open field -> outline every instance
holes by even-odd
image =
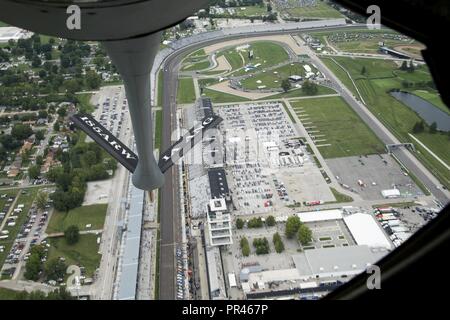
[[[311,35],[321,40],[322,44],[326,44],[327,39],[328,43],[336,49],[340,51],[358,53],[379,53],[379,48],[381,41],[386,46],[391,48],[400,47],[407,47],[411,53],[417,54],[424,46],[413,39],[402,35],[391,29],[385,28],[381,29],[370,30],[366,29],[358,29],[350,31],[346,30],[338,30],[331,32],[313,32]]]
[[[284,92],[270,96],[263,99],[275,99],[290,98],[301,97],[310,96],[307,94],[300,88],[301,89],[292,89],[286,93]],[[320,96],[318,95],[337,94],[335,93],[337,92],[330,88],[323,86],[319,85],[317,86],[318,90],[315,95]]]
[[[219,16],[234,18],[258,17],[261,17],[267,14],[267,9],[265,5],[255,5],[253,6],[246,6],[234,7],[224,8],[225,12]]]
[[[73,264],[85,267],[87,277],[92,277],[92,276],[99,265],[101,256],[98,252],[99,246],[97,243],[97,235],[91,234],[84,235],[80,235],[79,241],[73,245],[68,245],[64,237],[54,238],[49,239],[50,246],[48,258],[49,261],[54,258],[64,257],[66,260],[65,262],[68,266]]]
[[[10,289],[0,288],[0,300],[14,300],[16,295],[20,292],[17,291],[11,290]]]
[[[296,63],[291,63],[269,71],[259,73],[255,75],[240,81],[244,89],[256,89],[260,86],[265,86],[268,88],[280,88],[282,80],[287,79],[289,76],[296,75],[304,77],[306,73],[305,69],[303,67],[304,64]],[[313,73],[317,71],[315,68],[308,64],[311,68]]]
[[[437,93],[433,88],[429,86],[432,80],[426,66],[421,66],[411,73],[399,70],[397,66],[392,62],[374,59],[356,59],[344,57],[336,57],[335,59],[350,73],[359,89],[367,105],[375,116],[394,134],[403,142],[414,142],[408,135],[412,130],[415,123],[422,120],[415,112],[408,107],[391,96],[389,92],[394,89],[404,89],[403,85],[406,81],[412,85],[405,90],[411,89],[418,90],[425,90],[429,93],[423,98],[435,100],[438,96]],[[430,133],[427,127],[424,132],[415,135],[421,141],[439,157],[448,164],[450,161],[450,155],[448,151],[450,148],[450,141],[447,134],[438,132],[434,134]],[[450,187],[450,172],[430,154],[426,150],[415,144],[419,152],[415,154],[436,176],[447,188]],[[367,71],[365,75],[361,75],[361,71],[364,65]],[[348,81],[344,78],[342,80],[345,86]],[[343,75],[337,73],[336,76],[340,77]]]
[[[294,0],[288,0],[289,4],[292,7],[287,9],[278,8],[281,12],[281,13],[293,18],[307,17],[308,18],[341,18],[344,16],[340,12],[331,7],[325,3],[320,1],[316,1],[316,5],[312,6],[296,7],[298,4],[298,2]]]
[[[277,43],[270,41],[254,41],[248,43],[249,47],[247,48],[243,45],[225,49],[218,53],[217,57],[224,55],[227,60],[230,64],[233,70],[238,70],[233,73],[234,76],[246,74],[245,69],[239,69],[246,65],[250,64],[254,65],[259,64],[261,65],[256,69],[259,70],[287,61],[289,57],[284,47]],[[253,58],[249,59],[249,54],[252,49],[253,51]],[[235,51],[237,47],[242,47],[239,51]]]
[[[191,103],[195,101],[195,93],[194,86],[192,78],[180,78],[178,82],[177,99],[177,103],[180,104]]]
[[[80,230],[94,230],[103,229],[103,226],[106,214],[107,204],[93,204],[95,205],[82,206],[69,211],[68,213],[55,211],[53,213],[46,231],[48,233],[64,232],[68,227],[72,225],[76,225]],[[92,224],[91,228],[86,228],[86,224]]]
[[[384,146],[343,99],[339,97],[326,97],[328,98],[306,99],[297,101],[291,103],[298,116],[308,120],[304,120],[300,119],[305,127],[309,127],[316,132],[311,135],[316,136],[316,144],[324,158],[333,158],[380,153],[384,153]],[[318,140],[324,140],[319,142]]]

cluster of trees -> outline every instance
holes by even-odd
[[[267,238],[263,237],[264,238],[255,238],[253,241],[253,245],[256,249],[256,254],[259,255],[264,254],[268,254],[270,251],[269,240],[268,242]]]
[[[289,79],[283,79],[281,83],[281,87],[285,93],[289,91],[292,87],[291,82],[290,83]]]
[[[400,70],[410,72],[414,72],[415,70],[415,69],[414,65],[412,61],[409,61],[409,64],[407,61],[403,61],[402,65],[400,66]]]
[[[298,216],[292,216],[287,219],[287,220],[285,228],[285,234],[287,238],[291,239],[297,236],[298,241],[303,245],[305,245],[311,242],[312,240],[312,233],[310,229],[306,225],[301,222]]]
[[[317,84],[308,80],[307,80],[303,82],[302,89],[303,92],[308,95],[316,95],[318,91],[318,87]]]
[[[17,292],[12,295],[12,300],[74,300],[75,298],[64,288],[59,288],[47,294],[39,290],[28,293],[26,290]]]
[[[424,132],[426,128],[426,126],[423,120],[422,120],[415,123],[412,129],[412,132],[416,134]],[[434,122],[430,125],[429,130],[429,131],[431,134],[435,134],[437,131],[437,124],[438,123]]]
[[[76,244],[79,240],[79,229],[77,226],[73,225],[71,225],[65,230],[64,235],[67,244],[72,245]]]
[[[31,248],[28,261],[27,261],[25,270],[24,277],[28,280],[36,281],[40,279],[52,280],[56,280],[64,278],[66,272],[67,266],[61,259],[57,258],[52,259],[48,261],[44,264],[43,259],[46,254],[44,245],[38,245]]]
[[[240,248],[241,246],[242,255],[246,257],[250,255],[250,248],[248,240],[246,237],[242,237],[240,241]]]
[[[250,219],[247,223],[247,227],[250,228],[259,228],[263,227],[264,223],[260,217],[256,218],[257,217]],[[271,215],[266,218],[265,223],[268,227],[274,226],[276,223],[274,216]],[[236,221],[236,227],[237,229],[241,229],[245,226],[245,222],[242,218],[237,218]]]
[[[6,157],[6,153],[8,152],[16,150],[23,145],[23,140],[28,138],[34,133],[30,126],[18,123],[13,126],[10,134],[0,134],[0,145],[3,147],[0,149],[1,157]]]
[[[57,189],[50,197],[54,202],[54,207],[60,211],[67,211],[82,205],[87,185],[85,182],[105,179],[109,177],[107,170],[115,170],[118,164],[112,159],[104,160],[104,153],[100,147],[95,143],[81,143],[77,144],[77,139],[73,139],[69,141],[73,146],[70,148],[70,152],[65,153],[59,150],[55,156],[62,163],[62,167],[51,168],[47,174],[48,181],[55,182]]]
[[[273,236],[273,241],[275,249],[276,252],[279,253],[283,252],[285,248],[284,249],[284,244],[279,233],[277,231]]]
[[[250,228],[259,228],[263,227],[264,224],[261,218],[261,217],[253,218],[251,218],[247,223],[247,227]]]

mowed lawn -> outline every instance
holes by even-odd
[[[46,233],[50,234],[51,233],[64,232],[68,227],[72,225],[76,225],[80,230],[96,230],[103,229],[107,208],[107,204],[95,204],[93,205],[79,207],[69,211],[68,213],[56,211],[56,209],[53,213],[51,219],[47,228]],[[87,224],[92,224],[91,228],[86,228]]]
[[[186,104],[191,103],[195,101],[195,91],[194,87],[193,80],[192,78],[180,78],[178,82],[177,99],[177,103],[182,104]]]
[[[68,245],[64,237],[53,238],[49,238],[50,247],[48,259],[49,261],[54,258],[65,257],[67,266],[72,265],[78,265],[86,268],[86,273],[88,277],[92,277],[96,269],[99,267],[101,256],[98,252],[99,246],[97,243],[97,235],[91,234],[87,234],[83,235],[80,235],[79,241],[73,245]]]
[[[260,86],[265,86],[268,88],[280,88],[282,80],[289,78],[289,76],[296,75],[304,77],[306,72],[303,65],[308,65],[312,68],[312,72],[316,72],[316,69],[311,65],[307,63],[291,63],[269,71],[259,73],[243,80],[241,80],[241,85],[246,89],[256,89]],[[260,83],[256,82],[260,80]]]
[[[325,141],[316,142],[316,145],[322,145],[331,144],[327,146],[318,147],[321,153],[324,158],[333,158],[371,154],[384,153],[384,146],[381,142],[344,100],[340,97],[327,97],[323,98],[304,99],[291,103],[298,116],[302,111],[301,117],[306,117],[310,118],[301,122],[307,127],[314,126],[316,127],[310,130],[318,130],[319,132],[312,133],[318,141],[324,139]],[[310,122],[312,124],[305,124]]]
[[[298,17],[331,18],[341,18],[344,16],[340,12],[323,2],[317,1],[315,5],[307,6],[302,7],[298,6],[298,1],[294,0],[289,0],[289,9],[283,9],[279,8],[283,13],[287,14],[291,17]]]

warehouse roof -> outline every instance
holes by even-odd
[[[387,249],[391,249],[392,248],[391,244],[380,227],[371,215],[362,213],[358,213],[344,217],[344,221],[353,237],[355,241],[358,245],[366,245],[370,247],[383,247]]]

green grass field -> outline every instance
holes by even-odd
[[[195,101],[195,91],[193,82],[192,78],[180,78],[178,82],[177,99],[177,103],[180,104],[184,104],[191,103]]]
[[[107,204],[96,204],[92,205],[79,207],[69,211],[68,213],[56,211],[56,209],[53,213],[46,231],[49,235],[51,233],[64,232],[70,225],[75,225],[81,230],[94,230],[103,229],[104,222],[107,208]],[[93,226],[90,228],[86,228],[87,223]]]
[[[371,154],[384,153],[384,146],[374,134],[344,100],[339,97],[327,97],[323,98],[304,99],[291,103],[298,116],[300,110],[306,112],[302,116],[308,115],[308,120],[302,122],[312,122],[306,126],[315,126],[314,130],[321,131],[313,135],[325,135],[322,137],[317,137],[317,139],[324,139],[327,141],[317,142],[318,145],[323,144],[332,144],[329,146],[318,147],[321,153],[324,158],[333,158]]]
[[[155,133],[154,142],[155,148],[159,149],[161,145],[162,129],[163,122],[162,118],[163,114],[162,115],[162,110],[156,110],[154,114],[155,114]]]
[[[224,103],[233,102],[250,101],[250,99],[230,94],[225,93],[218,91],[206,88],[203,90],[204,96],[210,97],[212,102],[215,103]]]
[[[68,245],[64,237],[54,238],[49,238],[50,247],[48,255],[48,261],[54,258],[64,257],[66,260],[65,262],[68,266],[73,264],[85,267],[87,277],[92,277],[95,271],[99,267],[101,256],[98,252],[99,246],[97,243],[97,235],[91,234],[87,234],[85,235],[80,235],[79,241],[73,245]]]
[[[285,9],[280,8],[282,13],[287,15],[293,18],[331,18],[341,18],[344,16],[340,12],[331,7],[325,3],[320,1],[316,1],[316,5],[312,6],[299,7],[295,7],[299,2],[294,0],[289,0],[289,5],[290,3],[291,8]]]
[[[164,82],[163,75],[163,71],[161,70],[160,69],[158,73],[157,88],[157,100],[156,102],[158,106],[162,106],[163,96],[163,80]]]
[[[5,27],[9,26],[9,25],[1,21],[0,22],[0,27]]]
[[[195,71],[207,69],[209,66],[210,68],[210,64],[209,60],[205,59],[207,60],[201,60],[197,62],[192,63],[188,63],[183,66],[182,71]]]
[[[353,198],[344,194],[343,194],[339,192],[334,188],[330,187],[330,189],[334,196],[336,200],[335,203],[339,203],[352,202],[353,200]]]
[[[275,42],[267,41],[254,41],[249,43],[250,47],[239,52],[236,52],[235,48],[229,48],[222,51],[217,56],[224,54],[226,58],[232,67],[232,70],[238,70],[233,72],[233,76],[247,74],[244,69],[242,69],[238,69],[248,64],[254,64],[252,65],[260,64],[258,70],[272,66],[286,61],[290,58],[284,47]],[[253,49],[253,58],[249,59],[249,51]]]
[[[266,72],[262,72],[241,81],[241,85],[242,85],[244,89],[256,89],[260,86],[265,86],[268,88],[280,88],[282,80],[286,79],[292,75],[298,75],[304,77],[306,73],[303,67],[304,64],[296,63],[291,63],[286,65]],[[317,70],[315,68],[308,64],[311,68],[313,73]],[[260,80],[260,83],[256,82]]]
[[[14,300],[16,295],[17,295],[19,291],[12,290],[3,288],[0,288],[0,300]]]
[[[270,99],[277,99],[288,98],[303,97],[308,96],[303,90],[299,89],[291,89],[291,90],[285,93],[284,92],[265,98],[259,100]],[[319,85],[317,86],[318,90],[315,95],[322,95],[333,94],[337,93],[333,89]]]
[[[411,131],[415,123],[422,120],[415,112],[408,107],[391,96],[388,92],[393,89],[403,89],[402,82],[405,80],[414,82],[414,87],[407,89],[421,90],[425,90],[429,93],[423,97],[427,100],[431,97],[431,104],[438,96],[436,91],[426,84],[431,81],[431,76],[426,66],[421,66],[411,73],[399,70],[397,66],[392,62],[374,59],[356,59],[345,57],[336,57],[335,59],[347,70],[349,71],[360,91],[371,112],[394,134],[403,142],[411,142],[415,144],[420,153],[415,154],[439,180],[443,184],[448,188],[450,187],[450,172],[440,163],[425,150],[416,144],[408,135]],[[450,163],[450,141],[446,133],[440,133],[432,134],[426,131],[415,136],[421,141],[446,163]],[[366,75],[361,75],[361,70],[364,65],[367,71]],[[343,74],[335,74],[340,78]],[[346,80],[342,79],[345,86]]]

